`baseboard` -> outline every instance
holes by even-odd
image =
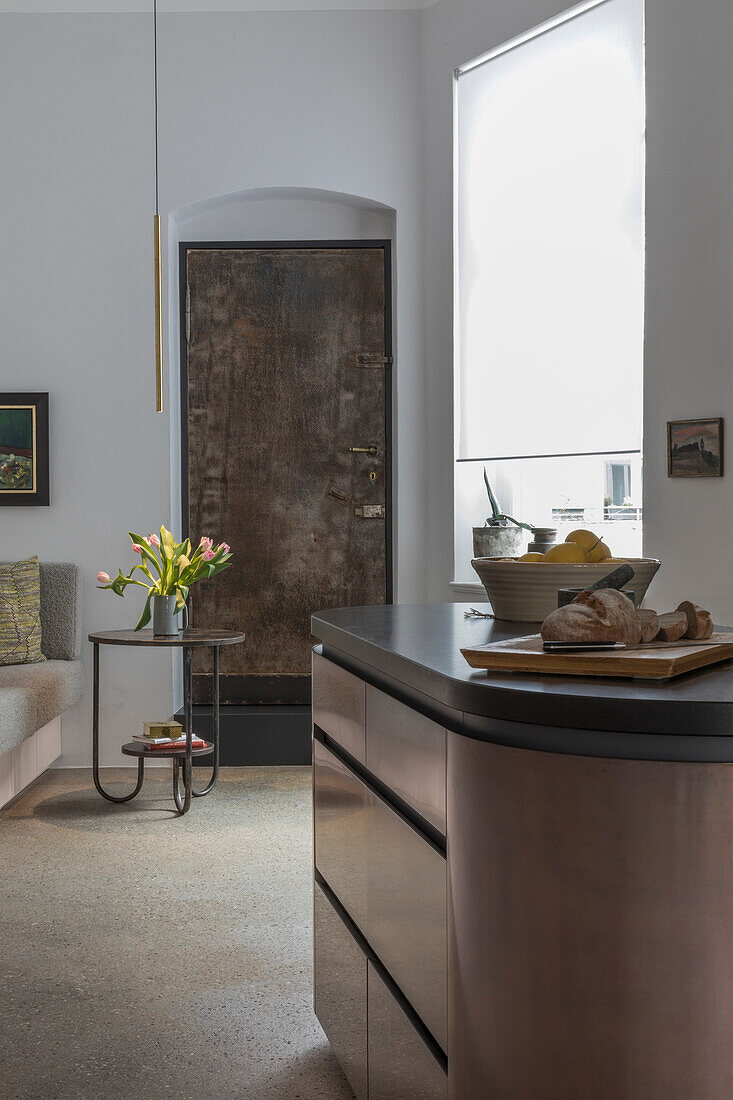
[[[312,723],[310,706],[243,705],[225,705],[220,708],[220,765],[225,766],[260,766],[309,765],[311,761],[311,743]],[[210,740],[213,725],[213,707],[201,705],[193,707],[194,731]],[[211,757],[200,756],[196,760],[197,766],[211,763]],[[183,722],[183,712],[179,711],[175,718]]]
[[[18,746],[0,755],[0,809],[4,808],[14,800],[61,755],[61,716],[57,716]]]

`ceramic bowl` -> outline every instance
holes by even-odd
[[[495,616],[499,620],[523,622],[540,622],[557,607],[558,599],[557,593],[559,588],[583,588],[594,583],[618,566],[618,563],[571,564],[563,563],[523,562],[493,558],[477,558],[472,560],[472,565],[485,588]],[[634,578],[625,586],[634,591],[637,604],[641,604],[661,563],[658,559],[624,558],[634,570]]]

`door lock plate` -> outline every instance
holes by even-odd
[[[365,504],[354,509],[354,516],[362,518],[385,518],[385,506],[382,504]]]

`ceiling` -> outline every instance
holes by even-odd
[[[173,12],[194,12],[312,11],[323,10],[412,10],[430,7],[437,0],[158,0],[158,11],[162,14]],[[49,14],[74,13],[152,13],[153,0],[0,0],[0,13]]]

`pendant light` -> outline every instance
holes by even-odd
[[[157,43],[158,17],[157,0],[153,0],[154,75],[154,135],[155,157],[155,196],[154,229],[154,277],[155,299],[155,369],[156,391],[156,412],[163,412],[162,323],[162,271],[161,234],[159,204],[159,159],[158,136],[158,64]]]

